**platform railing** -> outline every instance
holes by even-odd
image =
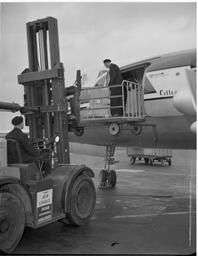
[[[123,84],[114,85],[106,87],[96,87],[82,88],[80,100],[81,106],[81,120],[95,119],[99,119],[99,118],[103,119],[116,118],[111,113],[113,109],[119,109],[119,112],[123,114],[118,116],[121,118],[125,118],[140,119],[144,118],[144,94],[143,89],[141,84],[125,80],[121,83]],[[111,104],[112,99],[118,99],[119,105]],[[120,94],[115,93],[115,88],[122,88],[117,92]],[[83,104],[87,104],[87,106],[83,108]]]

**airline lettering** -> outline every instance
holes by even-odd
[[[174,96],[174,94],[178,91],[169,90],[165,90],[161,89],[159,92],[160,95],[163,96]]]

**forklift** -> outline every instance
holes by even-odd
[[[0,164],[0,251],[7,253],[13,252],[21,239],[25,227],[30,227],[36,229],[47,225],[56,221],[59,221],[77,226],[81,226],[87,223],[93,214],[96,202],[96,193],[95,186],[92,179],[95,176],[93,170],[83,165],[74,165],[70,164],[70,159],[68,133],[71,131],[79,131],[78,122],[70,116],[64,81],[64,68],[60,60],[59,52],[58,31],[57,21],[53,16],[26,23],[27,33],[29,68],[26,68],[18,77],[18,83],[24,85],[24,106],[14,103],[0,102],[0,110],[15,112],[19,111],[24,115],[26,125],[29,126],[29,138],[35,147],[41,150],[49,151],[50,157],[50,170],[43,170],[44,166],[42,162],[22,163],[19,141],[0,139],[0,150],[1,154],[0,159],[4,161],[8,157],[8,163]],[[7,152],[9,148],[13,149],[18,160],[10,163]],[[78,102],[80,87],[80,73],[78,70],[77,75],[76,98]]]

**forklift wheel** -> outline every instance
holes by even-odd
[[[95,207],[96,199],[96,193],[94,184],[91,178],[87,176],[81,175],[76,178],[76,179],[73,185],[71,195],[71,202],[70,211],[66,218],[69,223],[76,226],[81,226],[85,224],[89,220],[93,213]]]
[[[5,192],[0,194],[0,250],[5,253],[10,253],[15,249],[19,242],[22,236],[24,230],[25,224],[25,213],[23,205],[21,201],[18,197],[13,194]]]
[[[116,174],[115,170],[110,170],[109,174],[108,175],[108,183],[110,188],[114,188],[116,184]]]

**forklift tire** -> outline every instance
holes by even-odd
[[[21,239],[24,230],[25,224],[25,212],[24,207],[22,202],[18,197],[13,194],[5,192],[4,192],[0,194],[0,251],[4,252],[5,253],[11,253],[16,247]]]
[[[108,175],[108,184],[110,188],[114,188],[116,184],[116,181],[117,179],[115,170],[110,170],[109,174]]]
[[[81,175],[76,178],[76,179],[73,185],[71,195],[71,199],[70,211],[67,215],[66,218],[69,223],[75,226],[81,226],[87,223],[88,221],[91,217],[93,213],[95,207],[96,201],[96,192],[94,184],[92,180],[89,176]]]

